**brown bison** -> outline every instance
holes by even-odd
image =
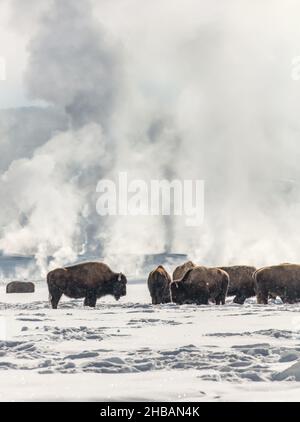
[[[35,287],[34,283],[30,282],[13,281],[13,282],[8,283],[6,287],[6,293],[34,293],[35,289]]]
[[[257,270],[253,275],[256,285],[257,302],[260,304],[267,304],[269,297],[273,297],[279,296],[284,303],[294,303],[300,301],[300,265],[294,264],[282,264],[278,265],[265,267]]]
[[[172,275],[172,277],[173,281],[177,280],[182,279],[186,272],[190,269],[196,267],[196,266],[192,261],[188,261],[183,264],[179,266],[176,267]]]
[[[209,268],[202,266],[195,266],[197,267],[190,268],[183,276],[181,280],[173,280],[170,286],[171,296],[172,301],[179,304],[189,303],[202,304],[208,304],[209,299],[215,302],[217,305],[225,303],[229,281],[229,277],[226,272],[218,268]]]
[[[169,286],[170,288],[171,279],[169,275],[163,266],[159,265],[156,269],[151,272],[148,277],[148,287],[152,300],[152,304],[157,305],[155,304],[168,303],[171,301],[170,297],[170,293]]]
[[[255,282],[252,276],[256,269],[257,268],[250,266],[245,266],[239,265],[235,266],[218,267],[227,272],[230,278],[228,291],[227,296],[235,296],[232,302],[239,304],[244,304],[245,300],[256,295],[255,286]]]
[[[84,302],[84,306],[95,307],[97,299],[107,295],[112,295],[117,300],[126,295],[126,290],[127,278],[121,273],[114,273],[105,263],[91,262],[87,262],[64,268],[59,268],[49,272],[47,276],[47,282],[52,309],[56,309],[59,301],[63,294],[71,298],[85,298]]]

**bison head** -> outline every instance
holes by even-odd
[[[113,285],[113,295],[117,301],[118,300],[123,296],[126,296],[126,288],[127,280],[125,275],[121,273],[117,274],[117,275]]]
[[[186,297],[186,293],[184,284],[181,282],[176,282],[173,281],[170,285],[170,295],[172,302],[179,304],[183,304],[185,301]]]
[[[177,282],[173,281],[170,285],[170,295],[173,302],[180,305],[185,304],[208,304],[209,295],[209,291],[205,282],[199,284],[201,288],[196,289],[199,291],[193,291],[189,285],[182,281]]]

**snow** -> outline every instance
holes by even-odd
[[[285,305],[278,302],[267,305],[257,305],[254,298],[243,305],[235,305],[229,297],[225,306],[179,306],[172,304],[152,306],[145,280],[128,284],[128,295],[117,303],[112,296],[99,300],[96,309],[84,308],[82,300],[61,299],[58,310],[50,309],[45,281],[37,283],[35,294],[6,294],[4,285],[0,285],[0,400],[161,400],[230,401],[299,400],[300,388],[300,304]]]

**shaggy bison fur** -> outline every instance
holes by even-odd
[[[183,276],[181,280],[173,280],[170,286],[172,301],[178,304],[193,303],[201,305],[202,304],[208,304],[209,299],[215,302],[217,305],[225,303],[229,281],[229,277],[226,272],[218,268],[209,268],[202,266],[195,266],[197,267],[190,268]]]
[[[156,269],[151,272],[148,277],[148,287],[152,300],[152,304],[156,305],[157,304],[166,303],[170,303],[170,292],[169,288],[171,281],[170,275],[167,272],[163,266],[159,265]]]
[[[256,286],[257,302],[260,304],[267,304],[269,298],[279,296],[284,303],[295,303],[300,301],[300,265],[294,264],[280,264],[280,265],[264,267],[256,271],[253,276]]]
[[[183,264],[179,266],[176,267],[172,275],[173,282],[174,281],[182,279],[186,272],[192,268],[196,267],[196,266],[192,261],[188,261]]]
[[[97,299],[107,295],[112,295],[117,300],[126,295],[126,290],[127,278],[121,273],[114,273],[105,263],[92,262],[88,262],[64,268],[59,268],[49,272],[47,276],[47,282],[52,309],[56,309],[60,299],[63,294],[71,298],[85,298],[84,303],[85,306],[95,307]]]
[[[244,304],[245,300],[256,295],[255,286],[255,282],[252,276],[256,269],[257,268],[250,266],[239,265],[235,266],[218,267],[220,268],[228,273],[230,281],[229,280],[228,296],[235,296],[232,302],[239,304]]]

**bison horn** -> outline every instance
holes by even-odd
[[[122,281],[121,280],[122,273],[119,273],[118,277],[118,281]]]

